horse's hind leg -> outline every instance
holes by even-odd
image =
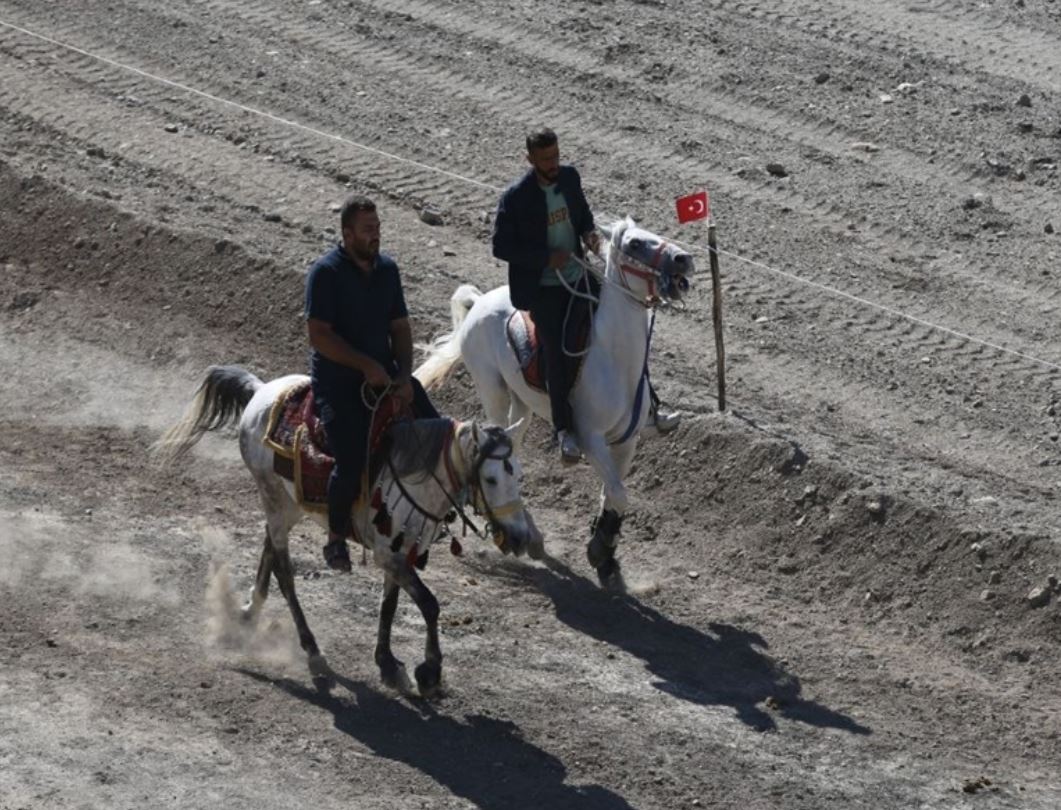
[[[473,374],[474,381],[488,422],[503,427],[507,427],[510,408],[513,404],[510,397],[508,387],[500,374],[495,371],[484,374]]]
[[[252,591],[250,601],[244,607],[242,611],[242,617],[244,621],[250,623],[255,621],[268,595],[270,580],[273,573],[274,563],[274,553],[268,525],[254,585]]]
[[[301,646],[308,656],[309,669],[316,685],[321,688],[329,688],[334,685],[334,675],[320,651],[314,636],[309,627],[295,592],[294,571],[285,538],[283,546],[279,548],[274,548],[274,558],[273,571],[279,587],[287,602],[298,632]]]

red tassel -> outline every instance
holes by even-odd
[[[407,554],[406,559],[407,566],[411,568],[414,567],[418,558],[418,546],[415,542],[411,547]]]
[[[462,546],[460,542],[454,537],[451,540],[450,548],[451,552],[454,556],[461,556],[463,552]]]
[[[371,505],[373,509],[378,510],[382,507],[383,503],[382,498],[381,489],[377,488],[373,493],[371,501]]]

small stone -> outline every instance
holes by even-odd
[[[1047,582],[1050,588],[1056,591],[1059,589],[1059,581],[1057,576],[1051,575],[1047,577]]]
[[[443,255],[449,257],[453,257],[457,256],[457,251],[452,248],[448,247],[444,247],[442,251]]]
[[[774,162],[766,164],[765,169],[770,175],[780,178],[787,177],[788,173],[782,164]]]
[[[423,223],[433,226],[439,226],[443,224],[443,220],[441,214],[431,207],[426,206],[421,209],[419,217]]]
[[[690,571],[686,574],[690,579],[695,580],[699,578],[700,574],[698,571]]]
[[[1026,597],[1026,601],[1031,608],[1039,608],[1043,607],[1049,603],[1051,594],[1051,589],[1042,587],[1036,587],[1031,590]]]
[[[881,147],[871,142],[859,141],[851,143],[850,148],[854,150],[867,152],[868,153],[874,153],[879,151]]]
[[[990,601],[996,598],[996,594],[994,591],[989,589],[986,589],[980,592],[980,601]]]
[[[98,147],[90,147],[86,150],[86,154],[91,157],[102,158],[100,159],[106,158],[106,153],[102,148]]]
[[[282,219],[282,215],[276,212],[271,212],[263,214],[263,219],[267,222],[281,222],[283,218]]]
[[[1022,94],[1017,101],[1017,106],[1029,108],[1032,106],[1032,100],[1028,94]]]
[[[1044,233],[1049,234],[1053,234],[1055,229],[1052,223],[1048,222],[1044,224]]]
[[[814,79],[815,83],[820,84],[818,85],[828,82],[831,77],[829,73],[824,71],[817,74]]]
[[[983,205],[983,198],[976,196],[972,196],[963,200],[962,207],[965,210],[973,210],[979,208]]]
[[[168,124],[164,126],[164,131],[171,134],[176,133],[180,130],[177,124]]]
[[[1001,575],[998,570],[994,570],[989,573],[988,580],[988,584],[995,585],[999,584],[1001,581]]]
[[[886,104],[890,104],[894,102],[894,98],[890,94],[884,93],[879,95],[879,99],[881,103]]]
[[[878,516],[883,515],[884,509],[882,502],[878,500],[874,500],[866,503],[866,509],[872,516]]]

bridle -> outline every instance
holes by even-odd
[[[501,521],[524,508],[521,498],[493,507],[484,495],[481,477],[482,466],[489,460],[501,461],[507,474],[512,475],[514,471],[510,460],[513,454],[513,445],[507,434],[500,427],[484,431],[484,439],[481,443],[479,428],[475,423],[462,423],[450,419],[453,425],[442,451],[449,487],[432,470],[431,475],[448,500],[455,515],[460,517],[465,527],[481,538],[485,535],[466,514],[465,506],[470,503],[475,514],[486,517],[486,529],[494,538],[494,542],[500,545]],[[391,477],[404,499],[424,518],[438,524],[452,519],[449,514],[435,515],[420,505],[398,477],[392,461],[388,456],[387,463]],[[472,434],[473,451],[471,461],[464,458],[459,437],[461,433],[470,429]]]
[[[662,304],[674,306],[676,302],[672,299],[672,288],[676,285],[680,293],[688,290],[689,283],[683,274],[678,274],[676,279],[661,267],[662,260],[670,243],[665,240],[661,240],[653,254],[650,264],[641,261],[615,246],[619,271],[620,287],[631,297],[647,309],[654,308]],[[643,299],[638,298],[627,279],[627,275],[637,277],[648,284],[648,295]]]

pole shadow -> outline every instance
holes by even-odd
[[[674,621],[630,595],[605,592],[593,581],[581,576],[553,557],[544,559],[544,567],[503,560],[499,563],[508,577],[526,582],[551,599],[558,619],[575,630],[616,647],[642,660],[647,669],[658,679],[653,686],[681,700],[702,705],[729,705],[741,721],[757,731],[775,731],[777,726],[771,711],[789,719],[819,727],[832,728],[860,735],[872,734],[872,730],[847,716],[801,696],[802,688],[798,678],[791,674],[764,652],[769,646],[760,634],[721,623],[709,623],[709,633]],[[483,575],[497,575],[497,560]],[[766,702],[772,711],[759,707]]]
[[[332,713],[336,729],[363,744],[380,757],[400,762],[425,774],[456,795],[485,810],[539,810],[546,807],[577,807],[589,810],[631,810],[631,805],[621,796],[599,785],[566,785],[566,768],[558,758],[522,738],[516,724],[480,715],[465,716],[466,723],[438,714],[429,703],[418,701],[410,703],[339,675],[336,682],[350,693],[354,700],[316,689],[287,678],[273,678],[248,669],[235,670],[259,682],[271,684],[297,698]]]

